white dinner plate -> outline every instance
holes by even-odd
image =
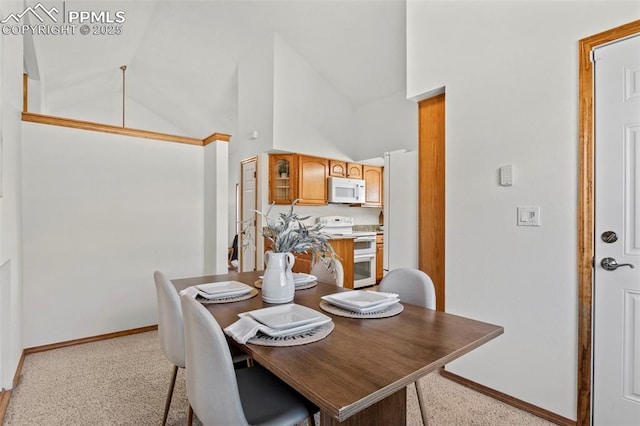
[[[301,285],[308,284],[312,282],[317,280],[317,277],[313,275],[304,273],[293,273],[294,283],[296,285]]]
[[[243,283],[235,281],[225,281],[223,282],[210,283],[197,285],[196,287],[199,291],[200,295],[206,298],[216,298],[238,296],[249,292],[254,288]]]
[[[326,316],[325,315],[326,319],[323,319],[295,327],[276,330],[265,326],[265,327],[260,328],[260,331],[265,334],[272,337],[283,337],[297,335],[321,326],[328,323],[332,321],[330,317]]]
[[[254,319],[274,330],[278,330],[293,329],[305,325],[331,318],[317,311],[297,304],[285,304],[287,305],[276,306],[250,311],[246,313]]]
[[[294,285],[299,286],[308,284],[312,282],[317,281],[317,277],[316,276],[304,273],[292,273],[293,275],[294,281]],[[265,277],[261,274],[258,278],[262,279]]]
[[[356,313],[366,313],[379,311],[384,309],[397,303],[399,303],[399,299],[390,299],[387,301],[365,308],[355,307],[351,305],[342,303],[338,301],[323,297],[324,300],[331,304],[349,311]]]
[[[397,299],[397,297],[393,297],[386,294],[372,291],[354,290],[355,291],[340,292],[322,297],[327,297],[355,307],[364,308],[370,307],[381,303],[393,298]]]
[[[322,296],[322,299],[334,305],[354,312],[363,313],[377,311],[385,308],[399,302],[399,298],[398,297],[367,291],[356,290],[354,291],[342,292],[324,296]]]

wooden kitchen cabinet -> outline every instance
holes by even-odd
[[[334,177],[343,177],[343,178],[347,177],[347,164],[345,161],[337,160],[329,160],[329,176]]]
[[[382,279],[384,275],[383,263],[384,248],[384,242],[383,235],[379,234],[376,237],[376,283],[379,284]]]
[[[377,166],[363,165],[363,176],[365,181],[366,189],[365,202],[364,206],[373,207],[382,207],[383,203],[383,168]]]
[[[346,177],[353,179],[363,179],[363,164],[353,163],[348,162],[350,163],[346,163]]]
[[[297,169],[298,204],[303,205],[326,205],[328,199],[327,184],[327,180],[329,168],[329,160],[324,158],[315,157],[303,155],[298,155],[297,162],[298,164]]]
[[[312,258],[311,254],[301,253],[294,253],[296,260],[292,268],[292,272],[306,273],[310,273],[312,266]]]
[[[355,179],[363,179],[363,165],[357,163],[347,162],[339,160],[329,160],[329,176],[334,177],[339,177]]]
[[[364,207],[383,207],[383,167],[366,165],[299,154],[291,153],[289,154],[269,154],[269,202],[277,204],[290,204],[298,198],[298,205],[326,205],[328,201],[327,177],[342,177],[365,180],[366,190]]]
[[[344,287],[353,289],[354,281],[354,272],[353,268],[354,258],[354,251],[353,238],[346,238],[342,239],[336,239],[331,241],[331,245],[335,251],[336,257],[342,263],[344,271]],[[306,273],[310,273],[312,266],[312,255],[304,253],[295,253],[296,260],[292,269],[293,272]],[[269,250],[271,246],[271,242],[265,238],[265,249]]]
[[[295,154],[269,154],[269,202],[277,204],[291,204],[297,197],[297,167]]]
[[[269,202],[277,204],[291,204],[298,198],[298,205],[327,205],[327,180],[329,165],[328,159],[297,154],[269,154]]]
[[[344,287],[352,289],[354,288],[354,238],[345,238],[343,239],[336,239],[331,241],[331,245],[336,253],[336,257],[342,264],[344,271]]]

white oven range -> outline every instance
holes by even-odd
[[[354,237],[354,263],[353,267],[354,273],[354,288],[359,288],[376,284],[376,232],[361,232],[353,231],[353,218],[340,216],[325,216],[317,219],[323,226],[323,230],[330,235],[341,236],[350,236]]]

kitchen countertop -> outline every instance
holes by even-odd
[[[380,225],[376,224],[372,225],[354,225],[353,227],[353,231],[356,232],[374,232],[379,233],[377,232],[382,232],[379,228]]]
[[[353,239],[357,237],[354,235],[343,234],[341,235],[331,235],[331,238],[329,238],[333,240],[348,239]]]

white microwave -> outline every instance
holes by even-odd
[[[333,203],[337,203],[360,204],[365,203],[365,181],[358,179],[352,179],[336,177],[328,177],[328,202]]]

